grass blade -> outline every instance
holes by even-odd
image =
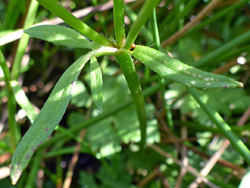
[[[100,46],[94,42],[91,42],[79,33],[72,29],[63,26],[51,25],[41,25],[43,26],[38,26],[27,29],[24,32],[29,35],[33,37],[41,39],[55,44],[60,45],[71,47],[94,49]]]
[[[23,35],[18,44],[17,50],[16,52],[14,61],[11,75],[13,79],[17,80],[20,72],[21,63],[24,53],[25,55],[25,50],[28,44],[29,38],[29,36],[27,35]],[[36,0],[31,0],[31,3],[29,7],[23,28],[25,29],[32,26],[35,20],[36,15],[37,11],[39,5]]]
[[[176,59],[171,58],[167,54],[163,53],[151,48],[137,45],[135,49],[131,53],[135,58],[139,60],[151,69],[163,77],[169,78],[175,81],[179,82],[183,84],[191,87],[204,88],[220,88],[239,87],[243,87],[243,84],[227,77],[206,72],[185,64]]]
[[[8,112],[8,122],[10,131],[11,139],[11,143],[13,152],[20,138],[20,133],[18,129],[17,128],[15,117],[16,108],[16,104],[14,96],[13,91],[10,84],[10,78],[11,80],[10,72],[5,59],[1,51],[0,49],[0,66],[3,72],[4,76],[4,78],[8,93],[8,100],[7,104]]]
[[[100,111],[102,112],[103,94],[103,86],[102,73],[97,60],[96,57],[93,56],[90,61],[90,82],[92,97],[94,102]]]
[[[22,173],[22,172],[27,166],[31,158],[35,151],[52,132],[61,119],[65,111],[70,99],[71,95],[72,88],[74,83],[77,79],[81,71],[85,64],[89,59],[95,52],[93,51],[85,55],[80,58],[66,70],[59,80],[55,86],[48,99],[41,110],[40,114],[39,114],[30,128],[23,137],[21,141],[17,147],[11,162],[11,173],[10,177],[11,177],[12,184],[16,184]]]
[[[217,58],[218,58],[223,55],[224,55],[228,52],[232,50],[236,47],[240,45],[248,42],[250,38],[250,30],[247,31],[241,35],[235,38],[223,45],[218,48],[212,52],[206,55],[202,58],[196,62],[196,66],[199,67],[204,66],[209,63],[209,64],[213,64],[213,61]]]
[[[17,81],[11,81],[10,83],[16,100],[18,104],[19,104],[22,109],[24,109],[28,117],[31,122],[32,124],[33,122],[37,116],[37,114],[34,108],[30,102],[29,101],[23,90]]]
[[[220,131],[230,142],[236,151],[244,158],[246,162],[250,165],[250,152],[244,143],[235,135],[231,129],[231,128],[223,119],[217,112],[210,108],[208,104],[207,104],[202,100],[198,91],[193,88],[187,88],[188,90],[196,100],[199,104],[201,107],[211,119],[217,126]]]

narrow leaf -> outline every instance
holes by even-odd
[[[88,40],[82,35],[76,31],[72,29],[63,26],[51,25],[42,25],[40,26],[32,27],[24,31],[25,33],[30,35],[30,36],[44,40],[58,45],[62,45],[70,47],[86,48],[90,49],[94,49],[100,46],[94,42],[91,42]]]
[[[90,72],[91,78],[90,82],[92,97],[94,102],[100,111],[102,112],[103,94],[103,83],[101,70],[97,61],[96,57],[92,56],[90,62]]]
[[[22,173],[22,172],[27,166],[31,158],[35,151],[52,132],[56,126],[57,126],[63,115],[69,102],[71,95],[72,88],[74,83],[77,79],[81,71],[85,64],[89,59],[96,51],[93,51],[81,57],[65,71],[55,86],[48,99],[41,110],[40,114],[37,117],[32,125],[23,137],[16,149],[14,155],[12,159],[11,166],[10,175],[12,182],[12,184],[16,184]]]
[[[18,104],[19,104],[22,109],[24,109],[28,117],[31,122],[32,124],[33,122],[37,116],[37,114],[34,107],[32,105],[25,94],[21,87],[17,81],[11,81],[10,83],[16,100]]]
[[[163,77],[168,78],[181,83],[188,86],[192,87],[201,88],[218,88],[239,87],[243,87],[243,84],[227,77],[207,72],[201,70],[185,64],[176,59],[171,58],[167,54],[163,53],[151,48],[143,46],[137,45],[135,49],[131,53],[135,58],[139,60],[151,69]]]

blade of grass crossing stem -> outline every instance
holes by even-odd
[[[74,16],[67,10],[63,7],[55,0],[37,0],[39,3],[51,12],[63,20],[69,25],[76,30],[82,34],[86,37],[97,43],[101,45],[108,46],[114,46],[114,44],[110,41],[97,32],[80,20]]]
[[[22,172],[27,166],[29,162],[35,151],[52,132],[58,124],[62,117],[70,100],[72,88],[80,73],[85,64],[89,59],[96,51],[92,51],[87,54],[81,57],[68,68],[63,74],[55,86],[48,99],[41,110],[39,114],[32,125],[23,137],[21,141],[18,145],[12,159],[11,166],[11,172],[10,176],[13,184],[16,184],[22,173]]]
[[[246,41],[250,41],[250,30],[248,30],[248,31],[239,36],[225,44],[215,50],[207,55],[206,55],[195,63],[197,67],[200,67],[207,64],[208,63],[212,64],[213,60],[214,60],[220,56],[225,54],[227,53],[234,48],[242,44],[248,42]]]
[[[103,94],[103,86],[102,73],[100,67],[96,58],[96,57],[92,56],[90,62],[90,83],[92,98],[94,102],[100,111],[101,112],[102,112]]]
[[[170,128],[173,129],[173,121],[172,117],[171,108],[168,104],[164,96],[165,96],[164,93],[165,89],[164,84],[164,78],[160,78],[159,83],[160,81],[161,87],[160,91],[162,100],[164,103],[164,107],[166,111],[166,114],[167,122]],[[153,33],[153,37],[155,42],[156,48],[158,50],[160,50],[161,46],[160,45],[160,38],[158,28],[156,12],[155,8],[154,8],[151,21],[151,25]]]
[[[21,66],[21,62],[27,46],[28,44],[29,38],[28,34],[27,36],[25,33],[19,41],[16,54],[15,53],[15,57],[12,70],[12,77],[13,79],[17,80],[20,72]],[[33,25],[37,11],[39,5],[36,0],[31,0],[31,4],[30,4],[23,28],[25,29]]]
[[[123,46],[125,38],[125,32],[124,15],[124,0],[113,0],[113,8],[114,24],[115,32],[116,42],[117,48],[121,48]]]
[[[204,111],[211,119],[217,126],[218,128],[221,132],[230,142],[234,148],[245,160],[248,164],[249,166],[250,164],[250,152],[249,150],[243,142],[236,136],[235,135],[231,129],[231,128],[216,111],[209,107],[209,105],[204,102],[201,98],[199,93],[196,89],[192,88],[187,88],[187,89],[189,92],[195,99],[199,104],[200,106]]]
[[[146,133],[147,125],[146,114],[144,104],[144,99],[142,94],[141,87],[139,81],[134,64],[132,59],[130,55],[126,53],[118,55],[117,54],[116,58],[126,79],[128,85],[137,111],[137,115],[140,123],[141,137],[141,149],[143,149],[146,145]]]
[[[127,38],[125,42],[124,49],[130,49],[132,44],[133,44],[139,33],[145,24],[148,19],[152,14],[153,10],[158,4],[161,1],[157,0],[147,0],[141,10],[138,16],[136,21],[133,24],[128,34]]]
[[[15,119],[16,105],[16,104],[13,92],[10,84],[10,80],[11,76],[10,77],[10,72],[7,66],[6,61],[0,49],[0,65],[3,71],[5,82],[7,89],[8,100],[7,104],[8,112],[8,122],[10,131],[11,139],[11,143],[13,151],[14,151],[18,142],[20,138],[20,132],[17,127]]]
[[[188,86],[192,87],[203,88],[218,88],[239,87],[243,87],[243,84],[227,77],[206,72],[185,64],[176,59],[171,58],[166,54],[145,46],[136,45],[136,48],[132,51],[129,52],[137,59],[164,78],[168,78],[181,83]]]

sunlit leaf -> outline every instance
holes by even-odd
[[[90,61],[90,77],[91,75],[90,81],[91,91],[93,100],[96,105],[101,112],[102,112],[103,94],[103,86],[102,73],[98,63],[96,57],[93,56]]]
[[[58,45],[62,45],[70,47],[86,48],[90,49],[94,49],[100,46],[94,42],[91,42],[88,40],[82,35],[76,31],[72,29],[63,26],[51,25],[40,25],[42,26],[38,26],[27,29],[24,32],[29,35],[33,37],[41,39]]]
[[[201,70],[185,64],[176,59],[171,58],[167,54],[163,53],[151,48],[143,46],[137,45],[135,49],[131,53],[133,56],[158,74],[163,77],[168,78],[181,83],[188,86],[192,87],[203,88],[220,88],[239,87],[243,87],[243,84],[227,77],[207,72]]]
[[[37,114],[34,107],[32,105],[28,99],[26,95],[22,89],[18,82],[13,80],[13,81],[10,82],[11,86],[13,90],[14,95],[17,102],[20,106],[23,110],[24,109],[28,117],[32,124],[33,122],[37,116]]]
[[[16,184],[22,173],[22,172],[27,166],[36,149],[43,143],[46,138],[50,135],[61,119],[65,111],[71,97],[72,88],[80,73],[85,64],[89,59],[95,52],[93,51],[81,57],[65,71],[55,86],[48,99],[41,110],[40,114],[37,117],[32,125],[23,137],[16,149],[11,163],[11,174],[10,176],[13,184]]]

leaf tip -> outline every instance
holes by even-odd
[[[29,32],[31,28],[26,28],[28,29],[24,29],[23,32],[29,35]]]
[[[20,168],[19,169],[20,164],[19,164],[15,167],[16,166],[11,166],[10,171],[10,176],[11,182],[14,186],[16,184],[21,176],[22,172]]]
[[[241,88],[245,87],[244,86],[244,84],[240,82],[239,81],[238,86]]]

